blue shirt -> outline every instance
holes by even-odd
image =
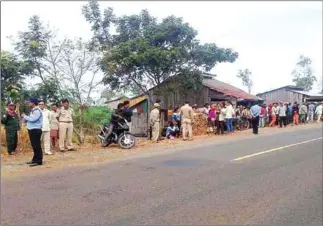
[[[176,126],[172,127],[169,126],[166,131],[166,136],[170,135],[172,133],[170,132],[174,132],[178,131],[178,128]]]
[[[37,129],[42,129],[42,124],[43,118],[42,113],[39,107],[34,107],[31,111],[29,116],[25,116],[23,119],[24,122],[27,123],[27,128],[28,130]]]
[[[176,121],[180,121],[182,117],[182,115],[181,114],[173,113],[172,118]]]
[[[252,106],[250,110],[251,114],[255,117],[259,116],[261,112],[261,107],[260,106],[256,104],[257,105]]]

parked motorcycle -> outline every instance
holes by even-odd
[[[111,143],[115,143],[119,145],[121,148],[126,149],[130,149],[135,146],[136,140],[133,134],[130,133],[128,123],[126,119],[122,118],[114,127],[112,133],[107,137],[106,137],[108,130],[109,126],[100,126],[100,135],[98,135],[103,147],[108,147]]]

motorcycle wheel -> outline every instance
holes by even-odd
[[[131,134],[127,133],[122,135],[121,135],[118,140],[118,143],[121,148],[126,149],[130,149],[135,146],[136,140],[134,136]]]

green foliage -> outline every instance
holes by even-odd
[[[27,76],[33,71],[28,63],[29,62],[18,60],[18,59],[15,55],[9,52],[3,51],[1,51],[1,96],[2,100],[6,100],[10,99],[14,101],[18,101],[20,99],[19,97],[19,93],[22,88],[23,84],[23,79]]]
[[[74,110],[76,114],[75,123],[75,127],[78,128],[82,127],[89,131],[90,132],[95,132],[98,130],[98,126],[99,126],[109,121],[111,116],[111,111],[105,107],[92,107],[84,109],[81,113],[78,108],[75,107]]]
[[[251,71],[249,69],[245,69],[243,70],[239,70],[237,76],[239,78],[242,80],[244,87],[245,85],[248,89],[249,94],[251,93],[252,85],[253,87],[252,75]]]
[[[297,86],[302,87],[303,89],[307,91],[311,90],[313,85],[317,80],[317,78],[313,75],[312,66],[311,67],[312,62],[310,58],[303,55],[301,55],[297,64],[296,65],[296,69],[292,71],[293,81],[296,85]]]
[[[113,8],[106,9],[102,16],[98,3],[92,1],[83,7],[82,11],[85,18],[92,26],[93,36],[92,44],[103,52],[103,57],[101,61],[101,68],[105,74],[104,83],[109,85],[114,89],[127,89],[137,86],[142,93],[147,93],[148,89],[158,85],[174,76],[187,75],[202,76],[202,71],[210,71],[217,63],[226,62],[234,62],[239,55],[234,50],[221,48],[213,43],[201,45],[198,39],[196,39],[197,33],[188,23],[184,23],[182,18],[178,18],[174,16],[170,16],[159,22],[145,10],[141,11],[138,15],[134,15],[117,17],[113,14]],[[110,35],[110,29],[112,25],[116,28],[116,34]],[[196,81],[195,79],[187,79],[185,87],[188,83]],[[192,83],[191,86],[195,87],[197,84]]]

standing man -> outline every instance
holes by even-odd
[[[315,113],[317,117],[317,122],[318,124],[321,120],[322,115],[323,111],[323,102],[321,102],[316,108]]]
[[[57,141],[59,137],[58,135],[59,133],[59,123],[57,117],[58,119],[59,115],[57,104],[52,104],[51,107],[51,113],[50,130],[50,136],[51,144],[52,148],[56,151]]]
[[[39,106],[42,112],[43,118],[42,137],[42,138],[44,145],[44,150],[46,155],[52,155],[50,141],[50,131],[51,117],[51,113],[46,107],[46,102],[42,100],[39,102]]]
[[[129,132],[131,133],[132,132],[132,128],[131,117],[133,116],[133,112],[132,111],[129,107],[130,107],[130,103],[127,99],[126,101],[124,101],[123,105],[124,107],[123,114],[122,114],[125,119],[127,120],[127,124],[129,128]]]
[[[159,103],[155,103],[154,105],[154,109],[151,111],[149,120],[151,128],[152,128],[152,136],[151,138],[152,142],[158,142],[160,135],[160,105]]]
[[[183,131],[183,139],[184,141],[187,140],[187,135],[188,133],[188,138],[190,141],[193,140],[192,124],[193,118],[193,110],[191,106],[189,106],[189,101],[185,101],[184,107],[183,105],[181,108],[182,121]]]
[[[8,101],[6,112],[3,116],[1,120],[1,122],[5,127],[6,132],[6,136],[7,150],[9,155],[13,155],[15,152],[17,148],[18,138],[18,132],[20,129],[19,121],[19,117],[17,113],[16,112],[16,106],[11,100],[9,103]]]
[[[306,118],[308,111],[307,106],[304,104],[306,103],[302,103],[299,109],[300,121],[301,123],[305,123],[306,122]]]
[[[235,114],[235,112],[231,102],[229,100],[226,107],[226,115],[225,117],[227,129],[228,134],[232,133],[233,131],[233,118]]]
[[[280,102],[280,106],[278,110],[279,118],[279,125],[281,129],[283,124],[284,126],[285,128],[287,124],[286,121],[286,111],[287,113],[286,106],[282,103],[284,102]]]
[[[41,109],[38,106],[38,99],[36,98],[30,98],[28,104],[28,105],[31,110],[29,116],[22,114],[23,119],[23,123],[26,123],[31,144],[34,154],[32,161],[26,163],[33,167],[42,165],[43,155],[41,144],[42,128],[43,118]]]
[[[74,112],[72,108],[70,108],[68,99],[63,99],[62,101],[62,105],[63,105],[59,112],[58,116],[59,126],[59,147],[61,152],[65,152],[65,142],[68,149],[68,151],[70,151],[74,150],[72,142],[73,128],[73,122]]]
[[[261,111],[261,107],[256,103],[251,107],[250,112],[252,116],[252,122],[253,132],[254,134],[258,134],[259,116],[260,118]]]
[[[314,117],[315,105],[312,103],[310,103],[308,107],[308,116],[307,120],[313,122],[314,121]]]
[[[264,105],[262,105],[261,108],[260,118],[259,121],[260,119],[259,123],[259,127],[261,128],[265,127],[266,119],[266,106]]]

